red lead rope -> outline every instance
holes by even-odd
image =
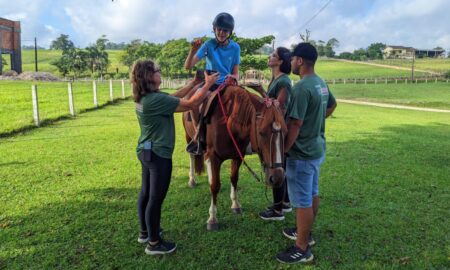
[[[221,98],[220,92],[227,86],[233,85],[237,85],[235,79],[231,77],[227,77],[227,79],[217,88],[218,96],[219,103],[224,117],[228,133],[240,158],[243,163],[253,176],[258,182],[261,182],[261,180],[258,176],[249,166],[244,159],[244,156],[243,156],[228,124],[228,119],[225,108],[223,102]]]

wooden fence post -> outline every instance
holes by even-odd
[[[73,116],[75,116],[75,112],[73,98],[72,84],[70,81],[68,84],[68,92],[69,108],[70,114]]]
[[[337,82],[335,81],[337,80],[333,79],[333,85]]]
[[[33,112],[33,116],[34,122],[37,127],[39,127],[40,123],[39,115],[38,102],[38,98],[37,85],[32,85],[32,96]]]
[[[93,81],[93,102],[95,107],[98,107],[97,92],[97,86],[95,78]]]
[[[109,82],[110,98],[111,103],[112,102],[114,101],[113,94],[113,86],[112,79],[110,79]]]
[[[388,82],[387,77],[385,80],[385,84],[389,83]]]
[[[365,84],[367,84],[367,78],[365,78],[364,83]]]
[[[377,79],[375,78],[374,84],[377,84]]]
[[[357,79],[355,77],[354,84],[357,84]]]
[[[428,83],[428,78],[426,78],[425,81],[425,83]],[[417,79],[416,80],[417,82]]]
[[[122,78],[121,82],[122,98],[125,98],[125,90],[124,81]]]
[[[346,84],[346,79],[344,79],[343,83]]]
[[[418,83],[418,79],[415,79],[415,83],[417,84]],[[427,80],[426,81],[427,83]]]
[[[435,83],[437,83],[437,76],[435,79]]]
[[[395,84],[397,84],[397,79],[395,79]]]

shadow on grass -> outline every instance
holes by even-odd
[[[28,125],[6,132],[0,132],[0,138],[5,138],[20,134],[25,134],[32,130],[36,129],[36,128],[48,126],[61,121],[66,120],[71,120],[76,119],[76,116],[72,116],[68,114],[64,115],[58,117],[45,119],[40,121],[39,127],[32,125]],[[102,109],[109,106],[115,106],[120,105],[126,101],[132,99],[129,97],[125,98],[115,99],[114,101],[110,101],[97,107],[89,108],[80,110],[77,114],[81,114]]]

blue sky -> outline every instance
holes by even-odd
[[[140,39],[155,42],[164,42],[170,39],[185,38],[190,39],[204,35],[211,36],[211,23],[216,14],[223,11],[230,12],[235,18],[237,35],[247,37],[259,37],[272,34],[276,37],[276,46],[289,46],[300,41],[299,33],[306,30],[299,28],[312,17],[329,0],[306,0],[302,1],[286,0],[224,0],[220,1],[208,0],[113,0],[15,0],[12,5],[10,0],[0,0],[0,17],[21,21],[23,44],[31,44],[35,36],[41,46],[48,46],[50,42],[62,33],[68,34],[77,46],[84,47],[104,34],[113,42],[128,42],[133,39]],[[381,42],[391,45],[402,45],[425,49],[440,46],[450,52],[450,1],[446,0],[333,0],[306,28],[310,30],[312,39],[326,41],[333,37],[340,41],[339,51],[351,51],[368,45],[375,42]]]

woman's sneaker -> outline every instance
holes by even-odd
[[[150,239],[148,233],[149,232],[146,232],[140,231],[138,238],[138,242],[142,244],[143,244],[147,243]],[[161,227],[160,229],[159,235],[161,238],[163,234],[163,230]]]
[[[285,219],[285,218],[282,212],[280,213],[275,210],[273,208],[259,213],[259,217],[263,219],[264,220],[278,220],[280,221]]]
[[[312,262],[314,257],[309,246],[307,247],[306,251],[303,251],[295,245],[291,247],[290,247],[284,251],[276,255],[276,259],[281,262],[286,264],[305,263]]]
[[[171,253],[176,250],[176,244],[174,243],[165,241],[161,239],[156,245],[150,245],[152,244],[148,243],[145,249],[145,253],[149,255],[167,254]]]
[[[282,209],[283,213],[291,212],[292,210],[292,209],[289,203],[287,204],[283,203],[282,205]],[[271,205],[267,207],[267,210],[274,209],[274,205]]]
[[[293,228],[287,228],[283,229],[283,235],[292,240],[296,240],[297,236],[296,228],[295,227]],[[313,246],[316,243],[312,235],[312,233],[310,233],[308,241],[309,246]]]

